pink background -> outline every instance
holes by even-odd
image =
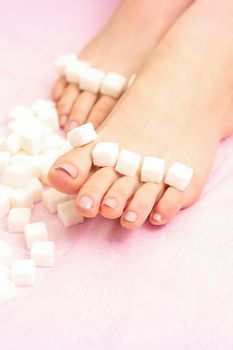
[[[108,350],[172,350],[207,350],[227,350],[233,347],[233,168],[233,138],[220,145],[210,180],[200,200],[192,208],[182,211],[168,226],[157,229],[148,224],[135,231],[122,230],[117,221],[112,222],[97,218],[75,228],[65,230],[55,217],[49,214],[39,205],[33,219],[44,219],[49,226],[50,231],[58,246],[58,260],[55,267],[40,274],[33,288],[21,289],[19,296],[0,308],[0,347],[4,350],[15,350],[20,347],[26,350]],[[117,1],[65,0],[55,1],[9,0],[1,3],[0,40],[1,47],[0,58],[0,109],[2,122],[7,111],[19,103],[30,103],[38,97],[48,97],[55,75],[53,71],[53,58],[62,53],[75,51],[83,46],[111,13]],[[22,237],[9,236],[6,232],[6,224],[3,220],[0,237],[11,241],[17,255],[24,254]]]

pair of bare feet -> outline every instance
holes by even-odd
[[[121,226],[128,228],[137,228],[148,219],[154,225],[162,225],[171,220],[179,211],[195,202],[199,196],[207,179],[219,141],[230,134],[233,128],[233,73],[232,69],[233,51],[233,6],[231,0],[178,0],[161,2],[157,0],[126,0],[120,6],[110,21],[99,35],[85,48],[80,57],[91,62],[96,67],[117,72],[128,77],[136,72],[137,77],[134,83],[118,101],[107,96],[100,96],[84,91],[80,91],[76,85],[67,84],[63,77],[55,85],[53,95],[58,107],[61,127],[67,131],[90,120],[98,130],[98,141],[111,141],[118,142],[120,146],[144,155],[157,156],[165,159],[167,168],[176,160],[194,168],[194,176],[189,186],[183,192],[171,187],[151,183],[141,184],[138,177],[132,178],[120,175],[111,168],[92,169],[91,151],[95,143],[68,152],[57,160],[51,169],[49,175],[50,183],[59,190],[68,193],[77,193],[77,211],[86,217],[94,217],[99,213],[103,216],[110,219],[120,218]]]

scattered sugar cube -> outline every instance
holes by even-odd
[[[38,115],[45,110],[52,108],[54,108],[56,106],[55,102],[50,100],[44,99],[37,99],[33,104],[31,108],[32,112],[36,115]]]
[[[6,185],[0,184],[0,198],[3,193],[4,193],[8,195],[10,198],[12,194],[15,189],[15,188],[10,187],[12,186],[8,186]]]
[[[0,219],[1,219],[6,216],[9,212],[11,205],[10,194],[5,191],[1,189],[0,192]]]
[[[136,175],[139,165],[140,165],[141,155],[137,153],[131,151],[125,150],[127,149],[122,149],[120,152],[120,154],[116,165],[115,170],[121,174],[124,175],[128,176],[133,177]]]
[[[8,114],[9,119],[15,120],[19,118],[31,118],[33,115],[32,111],[27,107],[22,105],[19,105],[17,106],[11,110]]]
[[[55,69],[58,75],[61,76],[65,75],[65,71],[66,69],[71,63],[76,61],[77,57],[75,54],[65,54],[67,55],[63,55],[57,58],[55,62]]]
[[[95,166],[104,167],[114,167],[116,164],[119,154],[119,148],[117,143],[109,142],[101,142],[96,144],[96,145],[92,151],[93,163]]]
[[[34,261],[30,259],[17,259],[13,261],[13,262],[11,270],[11,279],[15,286],[30,286],[34,284],[35,280],[35,276],[36,272],[35,265]]]
[[[24,232],[24,227],[25,225],[30,223],[31,217],[31,210],[28,208],[12,208],[9,213],[8,218],[8,231],[11,232],[16,233],[20,233]]]
[[[24,189],[30,193],[33,199],[33,203],[36,203],[42,200],[43,187],[40,181],[40,180],[35,177],[30,180],[27,185],[24,186]]]
[[[33,176],[32,172],[32,168],[27,164],[23,164],[23,166],[19,163],[12,163],[7,166],[3,174],[3,184],[18,188],[23,186],[29,182]]]
[[[13,192],[11,195],[11,206],[14,208],[27,208],[31,209],[33,206],[33,195],[28,190],[24,188],[20,188],[13,191]]]
[[[105,77],[102,83],[100,91],[103,94],[108,95],[112,97],[117,98],[122,94],[126,85],[126,81],[127,81],[126,77],[123,76],[119,74],[112,72],[108,72]]]
[[[13,252],[11,247],[4,241],[1,241],[0,239],[0,262],[8,266],[11,266],[13,258]]]
[[[43,267],[51,267],[54,265],[55,259],[55,243],[51,241],[38,241],[34,243],[33,243],[31,251],[31,258],[35,263],[36,266]]]
[[[164,182],[168,185],[169,185],[181,191],[182,191],[187,187],[191,180],[193,175],[193,169],[184,165],[184,164],[177,162],[175,162],[169,169]]]
[[[2,175],[4,171],[10,160],[10,153],[6,151],[0,151],[0,175]]]
[[[79,83],[80,89],[89,91],[90,92],[94,93],[98,93],[101,85],[106,73],[103,71],[102,70],[91,67],[89,67],[81,74]]]
[[[80,80],[80,76],[83,74],[86,69],[90,67],[90,63],[86,61],[80,60],[77,59],[77,60],[68,65],[65,71],[66,79],[69,83],[71,83],[78,84]]]
[[[10,269],[9,266],[8,266],[5,264],[1,262],[0,263],[0,277],[4,277],[8,278],[10,273]],[[1,286],[0,284],[0,288],[1,290]]]
[[[10,300],[16,296],[16,289],[13,283],[8,278],[4,276],[0,276],[0,305],[2,305]]]
[[[26,245],[29,250],[31,249],[34,242],[39,241],[47,241],[48,239],[48,232],[46,226],[44,222],[35,222],[37,223],[33,223],[25,225],[24,230]]]
[[[70,143],[73,147],[77,147],[85,145],[91,142],[96,139],[97,135],[94,129],[93,124],[89,122],[89,123],[84,124],[72,130],[67,133],[67,137]]]
[[[48,127],[55,131],[58,131],[59,129],[59,120],[58,113],[56,108],[50,108],[43,110],[38,113],[38,117],[40,121]]]
[[[25,131],[22,137],[22,149],[27,152],[31,154],[41,153],[39,152],[45,151],[46,147],[47,137],[46,132],[44,129],[40,128],[35,128],[31,129],[31,128]]]
[[[51,151],[55,151],[60,150],[67,146],[67,144],[66,140],[62,137],[55,133],[49,136],[47,142],[47,148]]]
[[[7,138],[5,142],[5,146],[7,151],[11,153],[9,154],[16,154],[21,148],[22,137],[19,133],[15,131],[16,132],[12,132]]]
[[[56,213],[58,204],[59,204],[68,200],[68,195],[64,193],[60,192],[55,189],[51,188],[52,189],[45,190],[43,193],[43,202],[46,208],[52,213]]]
[[[76,207],[76,201],[74,200],[68,200],[70,201],[64,202],[58,205],[57,210],[58,217],[65,227],[67,228],[80,223],[84,222],[84,217],[83,217],[77,212]]]
[[[144,158],[141,170],[141,181],[144,182],[148,182],[161,183],[163,178],[165,161],[163,159],[155,157],[150,157],[146,156]]]

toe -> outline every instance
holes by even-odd
[[[50,184],[58,190],[65,193],[72,194],[76,193],[82,185],[86,180],[92,166],[92,162],[91,151],[94,146],[93,144],[90,144],[81,148],[76,148],[66,153],[57,159],[51,168],[48,175],[48,179]]]
[[[113,219],[118,218],[121,216],[128,201],[134,194],[139,184],[138,179],[124,176],[119,179],[114,183],[105,196],[102,202],[100,212],[101,215],[109,219]]]
[[[64,90],[64,91],[60,99],[57,104],[57,108],[60,119],[60,123],[61,127],[64,127],[66,120],[65,122],[65,117],[68,118],[68,115],[69,117],[73,105],[78,96],[79,92],[79,89],[77,85],[73,84],[69,84]]]
[[[172,187],[168,187],[166,191],[165,191],[163,195],[155,206],[151,213],[150,218],[150,222],[154,225],[161,225],[165,224],[171,220],[180,210],[183,206],[184,199],[184,192],[178,190]]]
[[[105,167],[98,170],[91,176],[88,179],[79,191],[77,199],[77,209],[80,214],[86,217],[94,217],[98,214],[101,201],[105,194],[113,183],[116,181],[119,176],[114,170],[114,169],[109,167]]]
[[[117,101],[117,100],[111,97],[107,96],[101,96],[93,108],[88,118],[88,122],[92,122],[95,128],[98,128],[100,125],[106,118],[113,108]]]
[[[97,101],[98,95],[87,91],[85,91],[80,94],[78,98],[75,102],[71,111],[70,115],[69,120],[65,127],[65,132],[67,132],[74,128],[79,126],[83,124],[87,119],[88,116],[96,101]]]
[[[66,86],[67,86],[67,82],[65,78],[66,77],[60,77],[56,82],[52,91],[52,97],[55,102],[57,102],[61,97]]]
[[[160,192],[160,185],[153,183],[146,183],[141,186],[136,192],[134,196],[128,205],[121,217],[121,225],[126,228],[136,228],[140,226],[145,222],[149,215],[153,207]]]

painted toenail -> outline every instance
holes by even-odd
[[[112,198],[109,198],[103,202],[103,204],[113,209],[115,209],[117,207],[118,203],[116,199]]]
[[[90,198],[86,196],[82,196],[79,201],[78,203],[79,207],[84,209],[89,210],[93,207],[94,203],[93,202]]]
[[[73,129],[78,127],[79,125],[79,123],[75,121],[72,121],[68,124],[67,131],[69,131]]]
[[[129,222],[133,223],[137,220],[138,216],[135,212],[131,211],[127,212],[124,216],[124,219]]]
[[[78,175],[78,169],[72,164],[68,163],[64,163],[62,164],[61,164],[54,169],[58,170],[62,170],[66,172],[68,174],[73,178],[76,178]]]
[[[162,216],[160,214],[156,213],[155,213],[152,218],[153,220],[159,223],[163,222],[162,221]]]
[[[60,117],[60,126],[63,127],[64,127],[68,119],[68,117],[64,115]]]

